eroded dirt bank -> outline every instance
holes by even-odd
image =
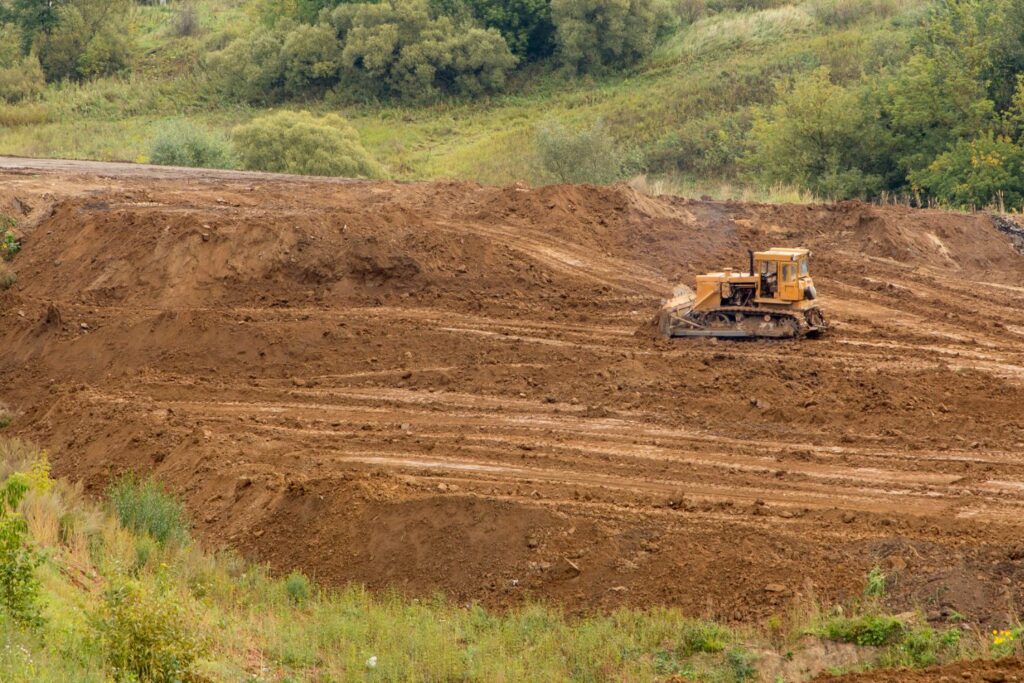
[[[0,296],[0,398],[18,413],[12,431],[49,447],[57,470],[98,490],[117,472],[153,472],[187,499],[200,538],[237,547],[283,571],[297,566],[328,582],[354,581],[500,606],[538,597],[580,610],[663,603],[726,620],[750,620],[782,609],[797,593],[837,601],[860,590],[865,572],[877,561],[891,573],[894,607],[922,607],[936,623],[956,613],[982,623],[1005,623],[1024,590],[1024,257],[988,217],[850,204],[782,207],[647,197],[624,187],[485,188],[467,184],[347,183],[97,165],[36,165],[8,160],[0,164],[0,210],[19,218],[25,247],[12,264],[19,284]],[[824,340],[796,343],[663,342],[650,339],[646,325],[669,288],[708,268],[745,265],[745,249],[804,244],[815,251],[814,275],[835,328]]]

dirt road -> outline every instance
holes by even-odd
[[[0,297],[0,398],[19,414],[12,430],[50,448],[57,470],[99,490],[120,471],[152,472],[186,497],[200,537],[269,561],[279,571],[298,566],[328,582],[354,581],[499,605],[540,598],[582,610],[661,603],[732,621],[767,616],[800,594],[831,602],[856,594],[875,562],[889,571],[894,608],[919,606],[937,623],[957,613],[984,624],[1004,624],[1024,591],[1024,254],[984,216],[848,204],[782,207],[647,197],[626,187],[487,188],[463,183],[408,184],[348,182],[103,164],[0,159],[0,210],[17,218],[25,247],[12,264],[19,283]],[[834,326],[822,341],[770,342],[655,341],[648,325],[665,293],[704,269],[743,265],[747,247],[810,246],[816,283]]]

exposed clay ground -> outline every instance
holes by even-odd
[[[922,608],[935,623],[958,614],[985,625],[1007,623],[1024,598],[1024,257],[988,217],[862,205],[770,206],[647,197],[624,187],[484,188],[469,184],[350,183],[108,165],[0,161],[0,210],[20,218],[25,248],[12,264],[20,281],[0,298],[0,398],[19,413],[12,431],[49,447],[58,472],[99,490],[120,471],[153,472],[186,498],[201,539],[236,547],[282,571],[298,566],[328,582],[358,581],[424,595],[435,590],[497,606],[541,598],[577,610],[669,604],[728,621],[759,618],[781,609],[798,593],[836,602],[859,592],[866,572],[877,561],[893,576],[893,608]],[[670,287],[707,269],[745,264],[745,249],[804,244],[816,252],[812,273],[835,327],[823,340],[798,342],[655,341],[647,325]]]

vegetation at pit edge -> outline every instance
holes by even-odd
[[[158,484],[129,477],[116,480],[99,503],[84,496],[81,487],[51,478],[46,455],[17,440],[0,440],[0,680],[44,681],[373,680],[666,680],[674,676],[721,682],[756,680],[767,653],[776,652],[776,661],[794,655],[808,635],[863,646],[865,666],[920,666],[972,656],[1004,656],[1020,652],[1020,624],[983,639],[959,627],[940,632],[909,619],[885,614],[878,586],[886,580],[877,570],[870,576],[864,598],[845,612],[813,609],[771,619],[763,627],[740,629],[689,617],[674,609],[620,610],[604,616],[569,617],[550,607],[529,605],[498,614],[473,605],[456,605],[444,598],[414,599],[395,594],[375,595],[356,585],[327,590],[296,570],[281,579],[233,554],[205,552],[191,537],[183,507]]]
[[[461,178],[488,183],[578,181],[601,183],[629,179],[644,190],[786,201],[857,197],[913,203],[1018,210],[1024,205],[1024,85],[1024,2],[1020,0],[459,0],[171,0],[165,4],[138,0],[0,0],[0,153],[121,160],[406,179]],[[279,116],[306,116],[281,156],[246,152],[254,128],[284,125]]]

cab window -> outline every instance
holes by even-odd
[[[799,263],[799,271],[801,277],[805,277],[809,275],[809,268],[807,259],[801,259]]]
[[[788,263],[783,265],[783,269],[782,276],[784,281],[789,282],[796,280],[796,276],[797,270],[796,264]]]

